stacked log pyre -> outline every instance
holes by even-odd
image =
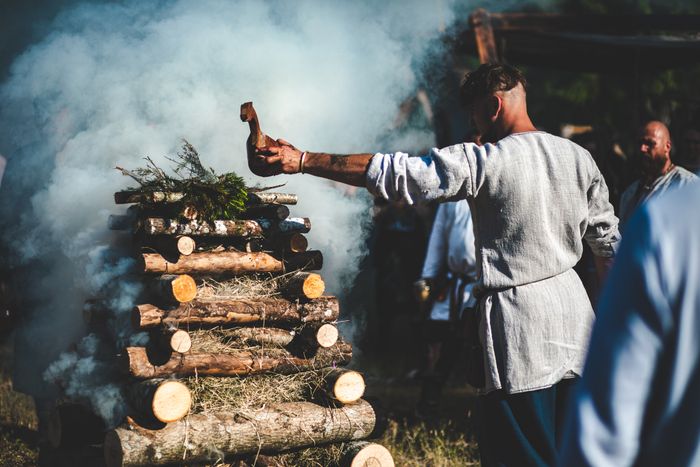
[[[54,412],[49,432],[54,446],[103,443],[106,466],[129,466],[216,463],[225,460],[258,465],[303,465],[299,458],[287,464],[280,453],[301,452],[311,447],[335,446],[337,455],[324,461],[332,464],[394,466],[390,453],[382,446],[362,440],[378,435],[382,425],[376,404],[362,399],[365,387],[361,373],[340,368],[350,362],[353,348],[339,336],[336,324],[340,310],[337,297],[324,295],[325,285],[319,272],[323,261],[322,252],[309,250],[305,235],[311,228],[310,219],[290,217],[289,205],[297,204],[296,195],[250,190],[246,210],[235,220],[204,221],[195,211],[182,205],[180,193],[130,191],[115,193],[116,204],[132,204],[124,216],[111,216],[109,228],[131,232],[144,285],[143,301],[133,308],[131,323],[134,333],[148,332],[148,345],[124,348],[117,363],[125,378],[121,390],[128,404],[130,414],[118,427],[105,431],[81,405],[64,404]],[[84,309],[84,317],[93,331],[114,316],[106,301],[89,300]]]

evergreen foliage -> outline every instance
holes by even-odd
[[[146,166],[130,170],[117,167],[123,174],[132,178],[138,182],[142,191],[179,192],[185,194],[180,205],[190,207],[197,211],[199,217],[207,221],[235,219],[238,214],[244,210],[248,199],[248,190],[242,177],[233,172],[219,175],[211,168],[204,167],[195,148],[187,141],[183,139],[183,147],[176,157],[167,159],[174,163],[173,171],[175,175],[169,175],[162,169],[149,157],[145,157]]]

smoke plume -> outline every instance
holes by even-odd
[[[239,104],[253,100],[264,131],[276,138],[283,137],[302,149],[345,153],[375,150],[394,122],[400,102],[416,90],[416,71],[432,40],[451,19],[449,1],[360,2],[207,1],[87,3],[69,7],[59,14],[42,40],[16,58],[0,91],[2,126],[0,130],[0,152],[8,158],[0,210],[6,222],[2,239],[14,265],[29,272],[23,275],[33,309],[24,333],[34,374],[40,372],[83,333],[80,311],[82,302],[128,269],[128,264],[113,259],[122,241],[106,229],[107,215],[124,211],[113,204],[113,193],[131,184],[113,168],[142,166],[142,156],[151,156],[159,165],[168,166],[165,156],[176,153],[184,137],[198,149],[204,163],[220,173],[234,171],[245,177],[249,185],[288,183],[282,190],[299,194],[300,201],[291,214],[312,218],[311,247],[324,251],[324,274],[329,292],[342,295],[354,278],[363,246],[363,227],[370,217],[367,194],[339,189],[330,183],[303,175],[259,180],[246,168],[244,144],[249,130],[239,119]],[[91,341],[81,343],[80,357],[64,356],[46,373],[55,381],[70,368],[84,375],[90,368]],[[136,285],[127,283],[121,293],[122,308],[128,310]],[[432,145],[430,133],[412,139],[419,148]],[[114,396],[107,387],[94,396],[104,399]],[[83,390],[67,383],[77,394]]]

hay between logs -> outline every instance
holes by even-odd
[[[323,382],[323,371],[308,371],[289,375],[270,374],[241,377],[190,377],[185,381],[191,392],[193,400],[192,411],[196,413],[205,412],[228,412],[258,408],[272,403],[291,402],[308,399]]]
[[[292,272],[281,275],[274,276],[270,274],[264,274],[245,276],[237,276],[223,281],[219,281],[209,278],[202,280],[198,290],[198,298],[209,298],[248,299],[273,297],[281,295],[281,290],[296,272]]]

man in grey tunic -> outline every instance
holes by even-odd
[[[623,193],[620,200],[620,217],[622,227],[637,207],[652,197],[665,192],[669,187],[680,186],[698,179],[693,173],[672,163],[670,156],[672,145],[669,131],[664,123],[657,121],[650,121],[641,130],[639,142],[639,153],[642,172],[642,177],[630,185]]]
[[[306,173],[366,188],[374,195],[390,200],[404,199],[410,203],[426,200],[468,199],[473,217],[477,259],[477,290],[480,316],[479,335],[483,350],[484,372],[479,403],[483,415],[478,426],[481,457],[483,465],[552,465],[556,460],[557,423],[563,418],[565,396],[572,378],[581,374],[594,314],[583,285],[572,269],[582,255],[582,238],[591,246],[601,272],[614,255],[620,236],[605,182],[588,151],[570,141],[536,130],[527,113],[524,78],[518,70],[506,65],[484,65],[466,77],[461,94],[486,145],[465,143],[434,150],[422,157],[409,157],[406,153],[338,155],[300,151],[282,139],[277,145],[257,150],[248,145],[249,166],[254,173],[265,175],[280,173]]]

